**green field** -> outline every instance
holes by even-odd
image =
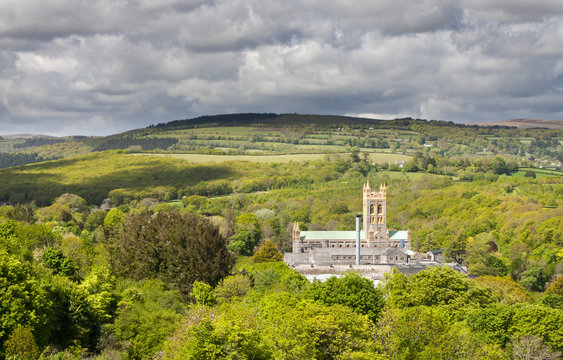
[[[287,163],[292,161],[299,162],[313,160],[322,160],[329,154],[298,154],[276,155],[217,155],[195,154],[152,154],[144,153],[142,154],[130,154],[135,156],[142,155],[182,159],[194,163],[218,163],[232,161],[246,161],[264,163]],[[370,153],[369,157],[371,161],[376,163],[385,162],[408,161],[412,158],[408,155],[379,153]],[[339,155],[343,157],[348,157],[350,153],[330,154],[332,155]]]
[[[563,176],[563,172],[562,171],[558,171],[546,169],[542,169],[526,167],[522,167],[515,173],[510,176],[515,177],[524,177],[526,172],[530,171],[535,173],[537,178],[551,176]]]

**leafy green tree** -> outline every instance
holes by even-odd
[[[40,354],[39,348],[35,340],[35,338],[29,327],[17,326],[4,344],[5,354],[6,359],[36,360]]]
[[[43,256],[43,260],[47,267],[53,270],[53,274],[59,274],[71,277],[75,275],[78,269],[72,260],[64,255],[60,249],[48,248]]]
[[[473,311],[467,318],[467,324],[471,330],[480,333],[489,340],[503,346],[507,344],[510,339],[528,335],[535,335],[540,337],[555,350],[561,350],[563,346],[563,311],[543,306],[527,304],[506,305],[504,304],[495,304],[484,308]]]
[[[182,214],[176,210],[156,213],[154,216],[147,212],[139,212],[128,217],[118,235],[111,238],[108,245],[113,266],[118,275],[130,277],[134,279],[158,278],[181,291],[184,296],[188,296],[194,281],[202,281],[214,286],[225,276],[229,273],[233,263],[233,256],[227,251],[225,238],[220,234],[218,228],[210,223],[206,218],[191,214]]]
[[[305,293],[305,297],[315,300],[328,305],[339,304],[347,306],[354,310],[357,313],[365,315],[375,323],[384,305],[383,295],[380,289],[375,288],[373,282],[354,273],[347,273],[344,277],[340,278],[336,277],[330,277],[326,282],[315,281]]]
[[[354,147],[350,149],[350,161],[353,163],[358,163],[361,161],[360,154],[360,148],[356,146],[354,146]]]
[[[533,265],[523,272],[522,274],[520,282],[523,286],[530,290],[537,291],[543,291],[546,281],[545,275],[542,268],[537,265]]]
[[[320,303],[300,299],[293,294],[283,292],[266,295],[256,302],[244,297],[241,301],[224,303],[217,308],[194,307],[184,319],[175,334],[169,338],[162,353],[163,359],[351,359],[382,359],[373,349],[371,323],[366,317],[355,313],[349,308],[341,305],[328,306]]]
[[[555,309],[546,306],[527,304],[517,304],[513,306],[514,312],[512,326],[509,331],[516,336],[531,335],[536,335],[541,337],[545,343],[551,346],[553,350],[559,351],[563,350],[563,310]]]
[[[247,273],[253,281],[254,289],[260,292],[269,292],[284,291],[288,292],[299,293],[309,285],[309,283],[305,277],[295,270],[290,268],[284,262],[262,262],[260,263],[252,263],[238,268],[236,269],[242,273]]]
[[[229,244],[229,250],[235,253],[248,256],[252,255],[254,248],[258,243],[262,237],[262,233],[260,225],[260,221],[256,215],[252,213],[246,213],[236,217],[235,224],[235,232],[233,236],[231,236]]]
[[[481,276],[475,279],[476,283],[489,287],[493,293],[502,303],[511,304],[523,302],[528,302],[531,300],[521,285],[515,282],[510,276],[500,277],[485,275],[486,276]]]
[[[266,240],[263,245],[258,248],[258,249],[252,257],[254,262],[276,262],[283,261],[283,255],[278,249],[276,245],[270,240]]]
[[[195,300],[197,304],[212,306],[216,304],[217,300],[215,295],[211,286],[203,282],[199,281],[195,281],[193,285],[192,290],[191,297]]]
[[[272,358],[272,352],[259,329],[256,316],[258,312],[255,308],[244,303],[231,303],[219,309],[211,309],[200,306],[193,307],[181,323],[174,335],[169,338],[164,346],[164,350],[161,354],[162,359],[207,359],[211,360],[228,359],[249,359],[264,360]]]
[[[187,309],[178,291],[167,289],[163,282],[156,280],[145,280],[140,282],[124,281],[118,284],[118,293],[121,299],[117,306],[117,312],[113,322],[104,326],[106,343],[116,339],[122,342],[122,347],[126,349],[124,357],[131,359],[142,359],[151,358],[155,353],[160,350],[165,339],[172,334],[175,328]]]
[[[480,286],[470,279],[458,272],[446,266],[432,267],[408,277],[395,270],[387,274],[383,283],[383,289],[387,297],[388,303],[392,306],[401,308],[424,305],[425,306],[450,305],[453,309],[457,309],[461,310],[466,309],[468,305],[477,306],[482,306],[496,301],[490,289]]]
[[[103,221],[104,231],[107,237],[114,236],[118,233],[121,226],[124,221],[125,217],[124,213],[117,208],[113,208],[107,213]]]
[[[246,295],[250,291],[251,287],[251,280],[247,276],[240,274],[229,276],[221,280],[215,289],[215,294],[218,299],[226,300],[230,300],[236,298],[240,298]]]
[[[470,329],[473,331],[483,334],[488,341],[504,346],[511,338],[510,328],[513,322],[514,312],[513,307],[502,304],[497,304],[481,309],[479,309],[469,314],[467,318],[467,323]]]
[[[103,226],[105,218],[106,218],[107,212],[103,210],[97,210],[92,212],[88,215],[88,216],[85,223],[84,224],[85,229],[86,229],[91,232],[95,231],[99,226]]]
[[[29,204],[17,204],[8,212],[7,217],[14,220],[26,222],[32,224],[37,220],[36,211],[36,206]]]
[[[248,256],[252,255],[253,250],[257,242],[252,232],[248,229],[242,228],[237,231],[230,239],[228,247],[229,251],[234,252],[232,253]]]
[[[65,193],[56,198],[54,202],[55,203],[68,206],[72,209],[82,212],[86,210],[87,206],[86,200],[85,200],[81,197],[77,195],[69,193]]]
[[[16,328],[18,326],[29,326],[32,328],[43,326],[47,323],[47,313],[52,304],[46,296],[45,292],[41,287],[37,280],[32,276],[30,266],[7,254],[4,250],[0,250],[0,343],[4,343]]]

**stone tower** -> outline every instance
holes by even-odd
[[[381,184],[378,192],[371,189],[369,181],[364,185],[363,192],[363,212],[364,228],[367,238],[366,240],[370,246],[382,246],[389,241],[389,235],[386,228],[386,188],[385,184]]]

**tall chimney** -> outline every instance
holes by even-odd
[[[361,217],[360,215],[356,215],[356,265],[359,265],[360,263],[360,249],[361,245],[360,240],[360,221]]]

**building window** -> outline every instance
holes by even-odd
[[[375,206],[376,205],[372,204],[370,206],[370,214],[374,214],[375,212]]]
[[[379,205],[378,206],[378,214],[383,214],[383,209],[381,204]]]

